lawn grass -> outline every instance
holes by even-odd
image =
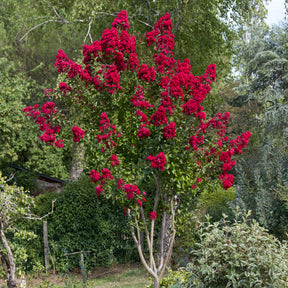
[[[151,284],[151,280],[149,278],[149,274],[142,268],[128,267],[114,273],[108,270],[108,273],[104,273],[103,272],[104,276],[91,274],[88,280],[85,284],[82,281],[80,276],[72,274],[63,276],[60,278],[56,276],[49,276],[44,279],[40,280],[34,279],[34,281],[27,281],[27,287],[32,288],[58,288],[62,287],[79,288],[144,288],[148,285]]]

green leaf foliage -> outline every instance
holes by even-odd
[[[285,150],[277,148],[281,145],[281,141],[274,146],[270,145],[267,145],[257,152],[256,151],[254,161],[241,161],[239,166],[237,167],[238,181],[235,203],[244,209],[251,210],[252,216],[256,220],[271,233],[278,238],[287,238],[286,234],[288,225],[288,215],[285,206],[285,201],[282,200],[280,194],[287,195],[287,190],[286,186],[288,173],[287,160],[287,154]],[[255,163],[255,157],[258,161]]]
[[[84,255],[86,268],[94,268],[100,266],[108,266],[112,264],[138,260],[137,253],[129,234],[130,232],[126,227],[127,220],[123,213],[122,207],[112,204],[111,201],[102,197],[98,198],[95,192],[95,188],[91,182],[86,178],[82,178],[78,182],[74,182],[67,185],[61,193],[50,193],[38,196],[35,200],[37,213],[44,214],[51,210],[51,204],[54,200],[54,212],[47,218],[48,226],[48,233],[50,254],[54,261],[55,265],[57,271],[66,271],[74,267],[79,267],[79,262],[80,254],[68,256],[64,256],[65,253],[77,252],[78,251],[92,251]],[[39,254],[37,259],[43,259],[43,249],[42,244],[40,241],[34,248]],[[42,236],[42,222],[38,225],[33,227],[37,235]],[[27,269],[32,269],[32,265],[36,259],[31,259],[30,265]]]
[[[288,275],[287,261],[288,251],[287,245],[281,243],[273,236],[269,234],[254,220],[249,220],[249,214],[242,214],[237,211],[236,216],[237,220],[230,224],[224,217],[222,221],[211,224],[208,218],[206,223],[201,224],[199,228],[200,240],[198,248],[192,252],[193,258],[193,262],[187,266],[187,270],[191,273],[191,278],[182,287],[192,288],[193,287],[244,287],[287,287]],[[198,281],[194,279],[196,274],[198,278]]]

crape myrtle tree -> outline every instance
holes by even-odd
[[[233,185],[234,177],[229,172],[235,164],[232,156],[240,153],[247,144],[251,133],[247,132],[230,141],[225,134],[230,113],[220,114],[207,121],[202,103],[211,90],[210,86],[216,75],[215,64],[209,65],[203,76],[193,76],[188,58],[181,62],[173,57],[174,36],[171,32],[172,24],[168,12],[159,20],[153,30],[147,33],[147,43],[139,43],[136,50],[136,38],[128,34],[129,23],[126,11],[121,11],[114,20],[111,29],[104,30],[101,39],[83,47],[83,66],[72,61],[62,50],[58,51],[55,65],[65,82],[59,82],[59,90],[47,90],[46,94],[55,101],[49,101],[40,107],[36,105],[25,108],[24,112],[33,119],[43,132],[41,140],[60,148],[66,143],[61,131],[61,125],[70,123],[74,142],[85,143],[87,155],[96,165],[90,173],[91,180],[95,185],[98,196],[104,195],[120,203],[129,220],[132,236],[137,246],[141,262],[154,279],[154,287],[158,287],[172,252],[175,235],[174,221],[177,216],[180,201],[187,195],[197,195],[205,188],[221,184],[226,190]],[[149,253],[144,253],[141,247],[141,234],[144,230]],[[66,109],[59,111],[56,107],[57,100],[65,104]],[[159,221],[160,231],[156,242],[155,221]]]

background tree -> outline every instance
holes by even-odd
[[[31,209],[33,205],[33,199],[25,193],[23,189],[16,186],[8,185],[5,180],[0,173],[0,233],[0,237],[1,241],[0,246],[0,258],[1,264],[5,272],[6,276],[7,286],[10,288],[16,288],[16,268],[14,254],[11,248],[11,244],[7,238],[7,234],[10,233],[16,234],[23,239],[27,238],[27,239],[35,237],[35,234],[25,230],[18,230],[16,225],[18,221],[24,218],[36,218],[31,212],[30,208]]]
[[[219,79],[229,74],[231,66],[231,57],[233,53],[233,43],[236,38],[243,33],[242,27],[251,21],[252,15],[264,18],[266,11],[263,0],[219,1],[179,1],[141,1],[137,0],[125,1],[101,1],[97,0],[85,1],[55,1],[51,0],[33,1],[23,0],[20,6],[17,1],[2,1],[0,18],[4,25],[9,41],[13,46],[17,59],[21,61],[23,69],[44,88],[51,87],[56,75],[51,64],[54,63],[55,55],[58,49],[69,51],[69,55],[73,59],[83,44],[91,44],[111,22],[118,12],[124,9],[129,13],[132,33],[142,35],[148,27],[152,28],[160,16],[168,12],[174,24],[174,30],[176,46],[175,50],[181,60],[188,58],[192,55],[198,55],[197,59],[193,59],[191,63],[193,74],[203,74],[209,64],[214,62],[219,68]],[[72,51],[70,47],[74,47]]]
[[[241,206],[252,210],[252,215],[262,225],[277,237],[284,237],[287,229],[287,215],[284,204],[278,192],[284,193],[287,174],[287,167],[286,162],[287,154],[286,150],[287,144],[287,73],[288,69],[287,62],[287,22],[270,28],[263,26],[255,26],[250,29],[247,40],[239,48],[240,77],[227,99],[225,106],[230,105],[233,114],[229,133],[235,133],[243,125],[250,125],[253,134],[249,148],[241,163],[241,169],[236,172],[239,180],[236,190],[236,203]],[[245,121],[239,126],[240,120],[244,116]]]

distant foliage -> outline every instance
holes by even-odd
[[[288,168],[287,164],[288,156],[284,149],[278,148],[280,144],[279,144],[274,148],[269,145],[263,147],[259,152],[257,163],[247,160],[237,167],[238,177],[236,186],[237,190],[235,204],[246,210],[251,210],[252,216],[256,220],[271,233],[278,238],[287,238],[286,234],[288,227],[288,212],[285,206],[286,201],[282,200],[281,195],[287,195]]]
[[[288,81],[288,69],[287,22],[279,26],[274,26],[270,29],[255,27],[249,32],[249,40],[243,44],[238,56],[243,62],[242,83],[239,88],[240,95],[238,96],[244,101],[256,101],[262,106],[262,110],[257,116],[262,122],[265,134],[267,140],[267,135],[271,135],[281,137],[283,132],[287,134],[288,105],[287,101]]]

